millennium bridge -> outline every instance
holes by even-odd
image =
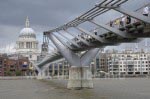
[[[95,56],[96,56],[99,51],[107,46],[111,46],[118,45],[121,43],[125,43],[136,42],[141,40],[141,38],[146,38],[150,37],[150,17],[144,16],[139,12],[142,8],[135,11],[132,11],[122,6],[128,2],[128,0],[104,0],[99,3],[98,3],[92,8],[83,14],[77,17],[73,20],[63,25],[53,29],[52,30],[48,30],[43,32],[43,43],[42,48],[44,49],[43,51],[47,49],[50,42],[50,41],[55,45],[57,49],[51,53],[45,56],[42,61],[41,61],[37,64],[36,65],[37,70],[39,71],[38,78],[42,80],[45,71],[50,64],[58,61],[61,59],[65,58],[71,66],[69,69],[69,78],[67,87],[70,88],[93,88],[93,82],[91,72],[89,67],[90,63]],[[120,26],[115,25],[113,26],[108,23],[99,22],[96,18],[100,16],[103,17],[107,17],[107,12],[112,12],[112,14],[114,10],[123,14],[123,16],[116,19],[112,19],[113,24],[117,20],[119,20],[127,16],[131,18],[131,22],[129,24],[125,24]],[[81,25],[83,24],[90,25],[94,25],[93,30],[89,31],[90,30],[84,29]],[[71,31],[71,29],[75,29],[77,31],[75,32]],[[72,38],[69,37],[72,36]]]

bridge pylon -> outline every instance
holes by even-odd
[[[50,75],[46,75],[46,71],[48,67],[49,69],[50,63],[49,63],[47,64],[46,65],[46,66],[40,69],[38,69],[38,74],[36,78],[39,80],[41,80],[46,78]]]
[[[46,75],[45,76],[45,71],[40,71],[37,76],[37,79],[40,80],[44,79]]]
[[[53,33],[49,33],[48,35],[51,40],[56,46],[57,48],[60,52],[65,58],[69,63],[72,66],[70,67],[69,68],[69,78],[67,88],[72,89],[76,89],[89,88],[93,88],[93,85],[92,74],[90,70],[90,66],[89,68],[90,63],[94,58],[98,52],[99,52],[100,48],[97,48],[91,49],[87,51],[80,56],[79,56],[65,45],[64,41],[59,38],[58,36]]]

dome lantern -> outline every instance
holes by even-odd
[[[29,28],[30,23],[29,20],[28,15],[26,19],[25,26],[27,28]]]

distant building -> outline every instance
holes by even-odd
[[[99,56],[99,68],[97,68],[101,71],[108,72],[108,54],[104,53],[100,53]]]
[[[142,76],[146,76],[150,75],[150,53],[146,52],[143,51],[145,50],[138,51],[140,52],[135,52],[131,50],[127,50],[120,52],[119,52],[116,50],[110,50],[112,51],[108,51],[100,53],[99,53],[98,57],[95,58],[91,63],[90,67],[93,75],[97,76],[98,74],[99,76],[105,74],[108,76],[110,76],[115,77],[113,76],[120,77],[125,77]]]
[[[28,57],[30,61],[34,63],[35,61],[36,63],[37,59],[40,54],[38,47],[38,40],[36,39],[36,35],[35,31],[31,28],[30,27],[28,16],[26,19],[25,28],[23,28],[20,32],[18,40],[16,42],[16,53],[25,56],[23,57]]]
[[[69,74],[69,68],[70,66],[67,61],[63,60],[65,61],[62,61],[57,63],[53,63],[49,66],[48,71],[49,75],[53,77],[54,76],[64,76],[64,75],[68,76]]]
[[[15,55],[16,57],[13,56],[12,58],[12,56],[0,55],[0,76],[24,76],[28,74],[29,70],[29,65],[30,63],[28,58],[27,57],[23,57],[21,56]]]
[[[109,72],[111,75],[130,76],[146,75],[149,75],[150,73],[150,53],[145,53],[141,51],[141,52],[125,51],[126,52],[118,53],[109,53],[108,62],[108,68]]]
[[[110,51],[102,52],[97,55],[97,57],[91,62],[90,66],[89,66],[93,75],[93,77],[104,77],[105,75],[111,77],[125,77],[146,76],[150,75],[150,53],[147,53],[143,51],[145,50],[138,51],[140,52],[135,52],[131,50],[127,50],[120,52],[116,50],[112,50]],[[52,63],[49,67],[49,68],[48,72],[50,76],[56,76],[67,75],[69,74],[69,70],[70,66],[68,62],[65,60],[57,63]]]

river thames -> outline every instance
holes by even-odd
[[[66,88],[67,82],[67,80],[46,80],[48,81],[38,80],[25,79],[19,80],[0,80],[0,99],[150,99],[150,78],[130,78],[126,79],[94,79],[94,88],[92,89],[72,90],[70,90]]]

